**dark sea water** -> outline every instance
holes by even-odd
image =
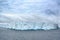
[[[29,30],[31,31],[20,31],[8,29],[4,28],[0,28],[0,40],[59,40],[60,38],[60,29],[56,30],[44,30],[46,31],[42,30],[44,31],[39,30],[35,31]]]

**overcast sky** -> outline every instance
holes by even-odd
[[[0,12],[5,12],[3,13],[7,12],[5,13],[11,13],[9,12],[14,13],[20,13],[18,14],[23,13],[37,13],[41,14],[44,13],[42,14],[52,15],[50,14],[54,15],[58,15],[60,12],[59,13],[60,9],[60,1],[58,0],[0,0]]]

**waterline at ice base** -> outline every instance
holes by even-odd
[[[39,29],[45,30],[58,29],[60,28],[60,4],[59,6],[60,2],[59,0],[22,0],[24,1],[20,0],[0,0],[0,27],[5,28],[13,29],[18,30],[41,30]]]
[[[20,30],[30,30],[31,29],[36,30],[41,29],[45,30],[56,29],[58,28],[58,24],[52,19],[51,21],[49,18],[46,18],[42,16],[40,16],[36,14],[37,15],[33,14],[34,15],[30,14],[25,14],[27,15],[23,14],[18,14],[20,15],[14,14],[1,14],[0,17],[1,17],[0,20],[0,27],[8,28]]]

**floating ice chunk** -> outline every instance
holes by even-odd
[[[59,29],[60,28],[60,24],[58,24]]]
[[[47,30],[53,29],[57,29],[57,26],[55,24],[49,23],[44,23],[42,27],[42,29]]]

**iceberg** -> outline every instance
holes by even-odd
[[[43,18],[43,19],[40,19],[40,21],[36,21],[35,19],[37,19],[36,17],[35,19],[32,19],[28,16],[29,18],[26,18],[26,15],[25,16],[23,16],[24,14],[22,15],[21,14],[18,16],[17,14],[15,15],[15,14],[2,14],[0,15],[0,27],[3,27],[4,28],[16,29],[16,30],[38,30],[38,29],[41,30],[42,29],[42,30],[51,30],[51,29],[58,29],[58,25],[52,22],[50,20],[49,21],[45,21],[46,19]],[[32,20],[31,22],[30,20]],[[10,16],[10,15],[12,15]],[[15,17],[15,16],[17,16]],[[21,15],[21,16],[20,16]],[[22,16],[23,16],[23,17]],[[39,17],[40,18],[40,17]],[[29,20],[28,19],[29,19]],[[43,20],[44,20],[44,21]],[[59,27],[60,27],[60,26]]]

